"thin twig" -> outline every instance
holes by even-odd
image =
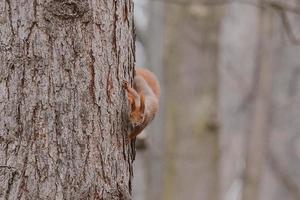
[[[292,43],[296,45],[300,45],[300,38],[297,38],[293,31],[293,29],[290,21],[288,17],[286,12],[285,12],[283,8],[280,13],[282,20],[284,26],[287,33],[287,35],[289,39]]]
[[[152,2],[152,3],[156,2],[163,3],[172,4],[182,6],[200,5],[207,6],[221,6],[234,3],[243,4],[253,6],[260,8],[266,8],[267,6],[278,7],[282,8],[283,9],[288,12],[294,13],[300,15],[300,7],[298,6],[291,6],[285,3],[281,3],[273,1],[266,1],[262,3],[259,3],[248,0],[224,0],[212,1],[208,1],[196,2],[192,0],[191,1],[173,0],[148,0],[148,2]]]

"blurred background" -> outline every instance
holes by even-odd
[[[161,83],[162,91],[160,112],[147,130],[145,137],[140,140],[134,165],[135,170],[133,190],[134,200],[300,200],[300,0],[146,0],[135,0],[135,21],[137,37],[136,48],[137,66],[147,67],[156,73]]]

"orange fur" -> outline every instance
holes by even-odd
[[[159,83],[156,76],[152,72],[147,69],[140,68],[136,68],[136,76],[142,76],[145,80],[156,95],[158,98],[160,95],[160,88]]]
[[[146,69],[136,68],[136,74],[134,80],[134,84],[133,88],[129,86],[127,82],[124,82],[124,87],[127,92],[128,99],[130,103],[131,107],[129,116],[132,128],[132,130],[129,135],[130,140],[131,139],[137,136],[153,119],[158,109],[159,103],[160,89],[158,81],[155,75],[150,71]]]

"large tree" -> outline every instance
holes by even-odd
[[[0,0],[0,142],[0,199],[131,199],[132,164],[133,154],[132,148],[127,138],[127,103],[122,86],[122,81],[131,79],[133,74],[134,52],[133,23],[133,5],[131,0],[61,0]]]

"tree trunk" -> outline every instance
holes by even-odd
[[[68,0],[59,1],[53,0],[22,0],[1,0],[0,5],[0,105],[0,199],[131,199],[132,160],[134,155],[134,151],[127,138],[127,115],[128,109],[121,81],[131,79],[133,74],[134,52],[133,23],[133,5],[131,0],[110,1],[102,0]]]
[[[259,27],[260,35],[258,48],[257,63],[257,84],[256,91],[254,91],[254,97],[252,119],[248,137],[247,138],[246,162],[243,189],[243,200],[259,199],[261,190],[261,182],[267,156],[268,142],[268,137],[270,129],[271,116],[272,94],[272,76],[273,72],[272,67],[272,60],[270,44],[272,44],[272,35],[273,29],[272,11],[270,8],[260,9],[260,18]]]
[[[166,5],[166,39],[165,43],[166,51],[164,72],[165,74],[166,107],[165,121],[166,125],[166,134],[165,132],[166,143],[164,183],[164,199],[169,200],[185,200],[183,199],[196,200],[202,199],[209,200],[214,200],[218,199],[218,185],[219,177],[218,173],[219,161],[219,156],[218,145],[219,137],[218,133],[217,114],[218,107],[217,103],[218,77],[217,67],[218,61],[218,42],[220,22],[223,12],[222,7],[214,7],[197,4],[190,4],[186,0],[187,6],[182,7],[177,5],[171,4]]]
[[[220,130],[220,147],[221,151],[220,162],[220,199],[225,200],[236,200],[242,198],[243,181],[245,169],[246,148],[248,133],[251,127],[249,124],[253,119],[252,115],[254,92],[256,92],[257,76],[256,60],[260,34],[259,29],[260,17],[260,8],[255,6],[231,3],[226,8],[225,16],[222,22],[222,27],[220,35],[220,52],[218,68],[219,68],[219,119],[221,123]]]

